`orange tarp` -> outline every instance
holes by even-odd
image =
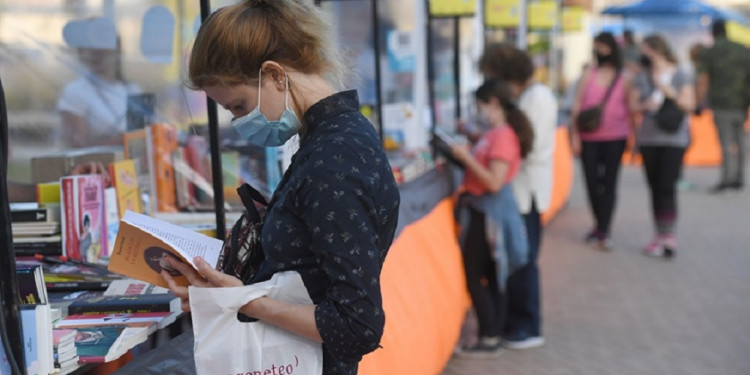
[[[554,157],[553,174],[553,189],[550,207],[542,216],[543,223],[549,222],[564,206],[567,202],[571,192],[573,184],[573,158],[570,148],[568,127],[559,127],[557,131]]]
[[[470,300],[465,284],[461,254],[456,236],[452,202],[449,197],[436,206],[430,214],[405,228],[393,243],[385,262],[381,277],[381,284],[386,321],[385,329],[381,344],[383,348],[366,355],[360,365],[359,373],[364,375],[437,374],[442,371],[459,339],[461,327],[470,304]]]

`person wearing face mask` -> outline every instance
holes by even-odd
[[[462,250],[467,285],[479,323],[479,339],[476,344],[457,350],[456,355],[463,358],[494,358],[501,353],[501,337],[503,333],[506,310],[505,296],[508,277],[514,272],[528,263],[528,243],[523,222],[516,203],[511,183],[521,169],[521,161],[531,151],[534,135],[528,119],[515,103],[511,85],[500,79],[492,79],[485,82],[476,92],[478,114],[477,123],[483,130],[481,137],[471,149],[468,145],[453,145],[452,155],[464,165],[466,171],[463,184],[464,191],[459,199],[457,215],[462,230],[459,238]]]
[[[570,128],[571,147],[574,154],[580,156],[589,204],[594,217],[594,227],[585,237],[586,242],[592,244],[601,249],[611,249],[613,245],[610,235],[610,228],[616,202],[616,190],[622,157],[629,136],[634,126],[632,113],[627,96],[630,85],[629,77],[624,73],[619,46],[611,33],[603,32],[594,39],[594,55],[597,63],[586,71],[581,78],[571,113],[571,118],[575,120],[583,110],[601,106],[600,126],[593,130],[583,131],[573,124]]]
[[[641,63],[644,69],[636,78],[630,95],[631,107],[641,114],[642,120],[636,134],[637,144],[643,159],[643,165],[651,196],[651,209],[655,227],[653,239],[644,247],[644,254],[651,256],[673,256],[677,248],[675,229],[677,218],[677,182],[681,172],[684,153],[690,141],[688,114],[695,108],[695,92],[691,77],[688,73],[678,68],[677,61],[665,39],[657,35],[652,35],[645,38],[641,46]],[[676,129],[670,131],[658,125],[657,113],[666,101],[672,100],[683,114],[682,119]]]
[[[323,374],[355,374],[362,356],[378,348],[383,331],[385,317],[380,289],[380,271],[396,231],[400,199],[399,190],[377,131],[360,112],[356,91],[338,92],[335,88],[340,64],[330,36],[329,23],[322,11],[307,0],[244,0],[216,11],[202,24],[193,46],[189,69],[189,79],[193,88],[201,90],[234,115],[233,125],[241,137],[259,146],[280,146],[299,133],[299,148],[269,203],[260,237],[264,258],[257,273],[247,283],[266,281],[277,272],[298,271],[314,304],[298,305],[267,297],[251,300],[239,309],[239,313],[323,344]],[[243,281],[216,271],[200,258],[195,259],[199,273],[179,262],[170,263],[196,287],[225,287],[242,285]],[[181,298],[184,311],[190,309],[188,288],[177,286],[169,274],[162,273],[173,293]]]

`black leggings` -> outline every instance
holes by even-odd
[[[669,234],[673,233],[677,215],[677,203],[676,184],[681,172],[685,149],[680,147],[652,146],[645,146],[640,148],[645,172],[651,195],[652,211],[658,234]]]
[[[627,140],[617,140],[613,141],[582,141],[581,159],[590,206],[596,222],[596,228],[601,234],[608,235],[616,201],[616,189],[622,158]]]
[[[477,316],[480,337],[497,337],[501,335],[505,317],[505,300],[498,286],[495,261],[492,256],[485,234],[485,218],[484,214],[471,209],[471,219],[464,242],[462,251],[467,285]]]

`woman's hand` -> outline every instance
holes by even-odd
[[[576,157],[580,156],[581,150],[581,141],[578,135],[573,133],[570,137],[570,145],[572,154]]]
[[[205,260],[200,257],[195,257],[194,262],[198,269],[198,272],[188,264],[178,260],[170,256],[167,260],[173,268],[181,273],[188,281],[192,286],[201,287],[234,287],[243,285],[242,281],[233,276],[225,274],[212,268]],[[190,312],[189,296],[187,287],[178,285],[171,275],[166,271],[162,270],[161,275],[164,278],[173,294],[181,299],[181,307],[183,311]]]
[[[454,157],[463,164],[466,164],[473,156],[471,152],[471,147],[467,144],[455,144],[451,146],[451,152]]]

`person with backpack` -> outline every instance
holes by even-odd
[[[194,286],[213,287],[239,286],[269,280],[275,274],[287,271],[298,271],[313,304],[294,304],[265,296],[251,301],[240,308],[239,313],[322,344],[324,374],[355,374],[363,355],[379,347],[385,319],[380,288],[380,272],[396,231],[400,200],[399,191],[378,134],[373,126],[360,112],[356,91],[338,91],[336,78],[341,74],[338,55],[330,36],[330,23],[312,2],[301,0],[245,0],[215,11],[202,25],[193,46],[189,69],[190,85],[200,90],[234,115],[233,126],[244,140],[259,146],[270,147],[280,146],[296,134],[300,135],[299,148],[270,200],[260,233],[263,258],[256,273],[247,281],[216,271],[199,258],[195,261],[199,272],[178,262],[171,262]],[[188,288],[177,286],[168,274],[162,273],[173,293],[182,299],[184,311],[190,307]]]

